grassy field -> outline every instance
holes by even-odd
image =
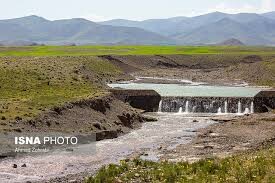
[[[92,55],[105,55],[109,54],[120,55],[143,55],[166,54],[275,54],[275,47],[239,47],[217,46],[31,46],[27,47],[0,47],[0,56],[63,56],[67,55],[69,56]]]
[[[122,73],[122,71],[110,63],[92,55],[104,55],[108,54],[125,55],[143,55],[166,54],[193,54],[191,59],[188,55],[185,65],[194,64],[192,58],[198,62],[205,65],[209,64],[210,66],[217,63],[226,63],[237,62],[242,59],[244,55],[239,54],[275,55],[275,48],[269,47],[198,47],[176,46],[36,46],[30,47],[0,47],[0,120],[11,120],[23,118],[32,118],[41,112],[51,107],[62,104],[66,102],[90,97],[97,95],[103,91],[98,81],[116,76]],[[262,72],[257,72],[248,78],[252,78],[256,75],[257,76],[255,83],[263,85],[275,86],[274,83],[275,64],[273,56],[262,56],[265,61],[261,63],[260,67]],[[209,54],[206,58],[199,54]],[[145,60],[138,60],[139,63]],[[179,61],[182,62],[182,57]],[[224,54],[230,54],[225,56]]]
[[[120,165],[110,165],[101,169],[96,176],[87,179],[85,183],[98,183],[129,182],[162,182],[173,183],[177,182],[188,183],[204,183],[208,182],[227,183],[245,183],[252,182],[271,183],[275,182],[275,149],[271,147],[271,149],[253,153],[240,155],[223,159],[211,159],[201,160],[192,164],[184,162],[176,163],[160,162],[160,163],[138,160],[130,161],[128,162],[122,161]]]
[[[99,82],[102,79],[107,79],[121,73],[120,70],[108,62],[103,61],[96,57],[20,57],[14,58],[0,58],[0,120],[11,120],[23,118],[31,118],[43,111],[51,107],[63,104],[62,103],[90,97],[96,95],[100,95],[103,91]]]

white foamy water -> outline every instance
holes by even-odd
[[[209,125],[215,123],[208,118],[210,117],[189,117],[185,115],[179,115],[163,113],[153,113],[148,115],[159,118],[159,122],[144,123],[141,128],[123,136],[113,139],[96,142],[96,153],[92,153],[93,145],[82,145],[75,150],[75,152],[58,151],[48,154],[33,156],[27,156],[19,158],[2,160],[0,163],[0,182],[21,182],[37,180],[42,180],[49,178],[60,177],[69,174],[73,174],[88,171],[92,173],[104,165],[111,163],[116,163],[121,159],[123,159],[135,152],[147,152],[149,156],[143,159],[157,160],[160,155],[158,149],[161,146],[167,149],[172,149],[181,144],[185,144],[191,141],[196,135],[196,130],[207,127]],[[12,164],[17,164],[19,168],[12,168]],[[24,168],[19,166],[26,163],[27,167]],[[194,123],[195,118],[198,122]],[[74,153],[79,151],[79,154]]]

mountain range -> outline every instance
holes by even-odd
[[[0,20],[0,45],[25,44],[29,45],[44,44],[58,45],[77,44],[120,44],[143,45],[199,45],[216,44],[224,42],[234,39],[236,43],[240,42],[247,45],[275,45],[275,12],[271,12],[262,14],[249,13],[229,14],[217,12],[207,14],[193,17],[177,17],[165,19],[153,19],[142,21],[134,21],[121,19],[117,19],[101,22],[94,22],[78,18],[63,20],[59,20],[51,21],[35,15],[14,19]]]

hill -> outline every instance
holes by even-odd
[[[233,37],[249,45],[263,45],[272,44],[271,40],[264,36],[274,31],[272,30],[259,30],[257,27],[253,28],[257,23],[255,22],[251,22],[247,24],[243,24],[228,18],[225,18],[217,22],[200,27],[187,34],[182,34],[177,36],[176,38],[187,44],[213,44],[215,43],[224,41],[225,39],[229,39]],[[264,25],[266,25],[265,22]]]
[[[271,12],[270,12],[262,14],[264,17],[272,19],[275,19],[275,11]]]
[[[228,46],[244,46],[245,44],[240,41],[240,40],[232,38],[233,39],[229,39],[215,45]]]
[[[152,31],[169,37],[177,40],[178,43],[187,45],[206,44],[211,44],[223,41],[235,37],[245,44],[250,45],[275,45],[274,34],[275,13],[273,12],[262,14],[249,13],[229,14],[218,12],[214,12],[208,14],[192,17],[182,17],[166,19],[150,20],[141,21],[117,20],[112,20],[105,22],[101,22],[101,24],[112,25],[121,25],[125,26],[138,27],[143,29]],[[247,32],[248,35],[244,34]]]
[[[165,19],[152,19],[141,21],[137,21],[118,19],[102,22],[94,22],[79,18],[75,18],[71,19],[50,21],[44,18],[40,17],[34,15],[20,18],[4,20],[0,20],[0,38],[1,44],[8,45],[13,45],[6,43],[30,42],[39,44],[62,45],[81,45],[102,44],[111,45],[115,44],[126,45],[195,45],[216,44],[232,38],[235,38],[247,45],[275,45],[275,12],[271,12],[263,14],[250,13],[228,14],[220,12],[215,12],[193,17],[176,17]]]
[[[121,42],[135,44],[174,44],[174,40],[161,35],[138,28],[117,26],[102,25],[83,19],[77,19],[62,20],[50,21],[38,16],[29,16],[27,17],[5,20],[0,21],[0,40],[7,40],[12,41],[23,40],[41,43],[50,44],[63,44],[69,42],[80,44],[115,44]]]

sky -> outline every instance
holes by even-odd
[[[180,16],[195,16],[217,11],[234,14],[237,13],[262,13],[271,11],[275,11],[275,0],[0,0],[0,19],[5,19],[21,17],[31,15],[35,15],[43,17],[50,20],[77,18],[85,18],[92,21],[102,21],[120,18],[132,20],[140,20],[160,18],[166,18]]]

